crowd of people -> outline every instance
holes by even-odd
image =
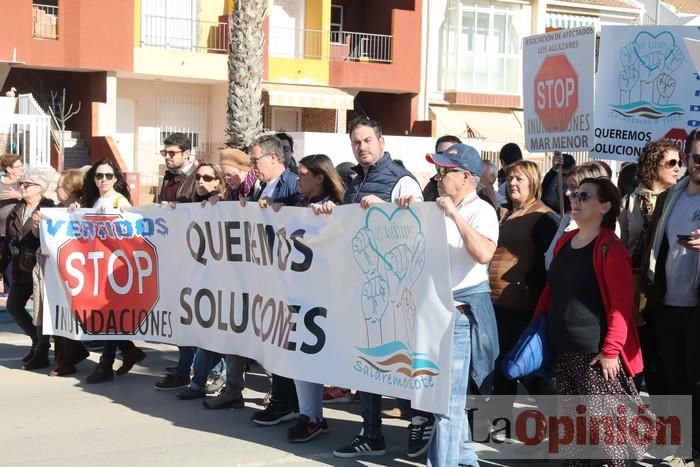
[[[295,206],[312,209],[316,215],[333,216],[335,205],[356,203],[363,210],[377,203],[394,203],[403,208],[430,200],[444,213],[453,298],[456,304],[449,411],[441,416],[412,409],[407,401],[399,401],[404,415],[409,419],[407,455],[413,458],[426,454],[429,466],[478,466],[478,456],[469,441],[465,408],[469,391],[515,397],[518,383],[504,377],[500,363],[530,322],[545,313],[555,362],[553,378],[535,377],[521,381],[531,394],[637,396],[642,388],[654,395],[677,394],[693,396],[693,421],[700,421],[700,360],[694,358],[700,349],[700,130],[690,133],[682,150],[666,139],[647,143],[637,163],[624,166],[614,186],[609,165],[596,160],[578,165],[570,155],[555,154],[553,168],[543,177],[537,164],[524,158],[517,144],[506,144],[501,151],[501,169],[454,136],[441,136],[427,159],[436,173],[423,188],[415,176],[387,152],[379,123],[363,116],[350,123],[349,139],[357,163],[334,167],[331,159],[322,153],[295,158],[293,138],[285,134],[260,136],[247,150],[223,149],[218,164],[192,159],[190,139],[178,132],[166,137],[162,154],[167,168],[156,202],[176,208],[178,203],[255,202],[262,208]],[[31,349],[21,362],[26,370],[48,368],[50,341],[41,329],[41,257],[39,247],[40,208],[55,205],[49,197],[50,177],[38,167],[24,171],[19,156],[5,155],[0,160],[0,235],[3,249],[0,264],[8,291],[7,311],[31,341]],[[243,408],[247,358],[219,354],[203,348],[179,347],[179,359],[153,387],[158,390],[177,390],[176,397],[183,400],[203,398],[206,409]],[[350,389],[324,386],[272,374],[266,407],[252,414],[252,423],[267,426],[295,420],[287,435],[290,442],[307,442],[330,429],[323,412],[324,403],[353,401]],[[131,206],[129,190],[120,169],[107,159],[96,162],[85,172],[70,170],[62,173],[55,188],[57,205],[70,208],[123,209]],[[359,392],[362,420],[360,433],[333,452],[336,457],[384,455],[381,395]],[[127,372],[147,355],[130,341],[107,341],[86,383],[103,383]],[[55,337],[56,376],[71,375],[90,352],[79,342]],[[216,396],[207,397],[207,377],[216,365],[225,365],[224,384]],[[625,465],[627,457],[619,448],[611,449],[608,461],[565,461],[569,465]],[[700,457],[700,430],[693,430],[693,459]],[[693,460],[674,457],[664,460],[665,465],[692,465]],[[33,318],[24,308],[33,295],[36,313]],[[117,348],[121,350],[122,366],[113,371]]]

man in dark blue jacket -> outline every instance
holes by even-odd
[[[286,168],[284,152],[280,141],[275,135],[267,135],[259,138],[252,143],[250,154],[250,163],[262,185],[262,190],[254,199],[263,207],[277,203],[289,206],[295,206],[304,198],[297,188],[297,175]],[[272,379],[270,402],[265,409],[255,412],[250,420],[259,425],[269,426],[292,420],[298,415],[298,404],[294,380],[273,374]]]

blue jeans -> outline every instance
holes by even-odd
[[[363,419],[363,435],[370,438],[377,438],[382,436],[381,429],[381,404],[382,396],[380,395],[363,392],[359,392],[360,396],[361,411],[361,415]]]
[[[315,420],[320,421],[323,417],[323,396],[324,386],[321,384],[302,381],[298,380],[294,380],[299,406],[299,414],[307,416],[311,420]]]
[[[190,383],[190,388],[197,390],[204,390],[206,386],[207,377],[212,368],[223,358],[220,354],[202,348],[198,348],[194,358],[194,375]]]
[[[470,373],[471,347],[471,328],[473,324],[473,317],[468,309],[465,313],[457,312],[453,338],[453,352],[450,399],[447,416],[436,415],[436,424],[437,430],[431,442],[428,455],[427,467],[455,467],[461,464],[479,467],[478,459],[469,439],[469,426],[466,411],[467,396]]]
[[[179,357],[176,368],[175,372],[176,376],[180,377],[184,377],[189,376],[197,348],[198,347],[186,346],[178,346],[179,353]]]

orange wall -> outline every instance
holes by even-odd
[[[0,61],[10,61],[16,48],[16,60],[29,66],[94,70],[129,71],[133,70],[133,2],[128,0],[91,0],[87,1],[75,0],[59,0],[58,19],[58,39],[36,39],[32,37],[32,2],[25,0],[0,0],[3,13],[0,17]]]
[[[418,93],[420,89],[421,47],[421,22],[422,0],[415,0],[413,4],[414,10],[396,8],[385,13],[391,15],[391,30],[393,46],[393,59],[391,64],[344,61],[330,61],[330,86],[392,92],[405,92]],[[376,14],[372,20],[367,22],[363,30],[354,30],[344,25],[349,32],[381,32],[375,24],[384,22]]]

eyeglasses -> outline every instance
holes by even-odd
[[[96,172],[95,175],[95,179],[98,180],[106,179],[106,180],[110,181],[114,179],[115,175],[114,173],[102,173]]]
[[[455,172],[464,172],[463,170],[459,169],[450,168],[442,167],[436,167],[437,175],[441,178],[445,177],[448,173]]]
[[[662,164],[659,165],[667,169],[671,169],[676,167],[677,165],[679,168],[683,167],[683,163],[682,160],[676,159],[673,159],[666,161]]]
[[[264,158],[267,157],[275,155],[275,153],[267,153],[257,158],[250,157],[250,166],[257,166],[258,162],[259,161]]]
[[[569,196],[571,200],[577,200],[581,202],[585,202],[591,199],[594,199],[595,195],[585,192],[580,192],[577,191],[570,193]]]
[[[20,184],[25,188],[28,188],[34,186],[40,186],[39,184],[29,181],[24,181]]]
[[[174,158],[177,154],[185,152],[182,150],[174,151],[170,150],[172,151],[161,150],[160,152],[161,156],[166,157]]]
[[[217,179],[215,176],[204,174],[206,175],[196,174],[195,176],[195,180],[198,181],[203,179],[206,182],[211,182]]]

